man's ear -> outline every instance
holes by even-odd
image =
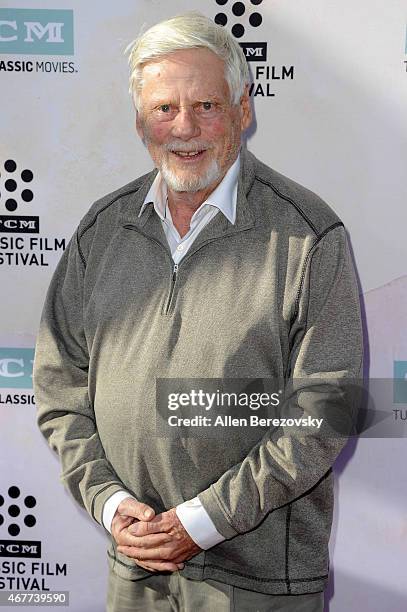
[[[250,98],[249,91],[249,86],[250,85],[246,84],[244,92],[240,100],[241,116],[241,130],[243,131],[248,128],[252,121],[252,111]]]
[[[142,141],[144,142],[144,131],[142,125],[142,123],[139,111],[136,110],[136,117],[135,124],[137,132]]]

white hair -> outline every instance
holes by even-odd
[[[186,49],[203,47],[209,49],[219,56],[225,63],[225,78],[228,83],[232,104],[238,104],[246,86],[250,80],[247,62],[240,46],[224,27],[218,25],[208,18],[196,11],[191,11],[160,22],[150,28],[126,47],[125,54],[129,51],[130,79],[129,93],[133,96],[135,107],[139,111],[139,96],[142,86],[142,71],[143,65],[154,59],[182,49]]]

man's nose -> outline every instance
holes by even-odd
[[[180,107],[176,116],[173,122],[172,131],[173,135],[177,137],[182,139],[187,140],[193,137],[200,135],[200,128],[198,120],[193,109],[188,107]]]

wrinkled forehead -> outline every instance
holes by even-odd
[[[154,95],[154,97],[161,94],[190,95],[216,94],[220,97],[224,98],[229,96],[229,89],[225,74],[225,62],[211,50],[203,48],[181,50],[160,57],[143,64],[141,72],[141,96],[145,100]]]

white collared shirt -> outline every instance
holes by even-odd
[[[223,213],[230,223],[234,224],[236,218],[237,188],[240,165],[240,153],[237,158],[216,188],[192,215],[188,232],[181,238],[173,223],[167,201],[167,186],[158,172],[146,196],[139,213],[139,217],[147,205],[153,205],[156,212],[160,218],[170,249],[174,263],[178,264],[186,254],[199,233],[216,214]],[[179,519],[190,536],[201,549],[208,549],[225,539],[217,530],[213,522],[197,497],[176,506],[176,512]],[[110,533],[112,519],[121,501],[127,497],[133,497],[124,490],[115,493],[106,501],[103,510],[103,524]]]
[[[185,236],[181,238],[173,223],[170,211],[167,202],[167,187],[159,171],[155,178],[140,210],[139,217],[147,205],[153,205],[156,212],[160,218],[170,248],[174,263],[179,263],[185,255],[200,232],[220,210],[230,222],[234,225],[236,216],[237,186],[240,163],[240,154],[217,187],[199,207],[191,217],[190,228]]]

